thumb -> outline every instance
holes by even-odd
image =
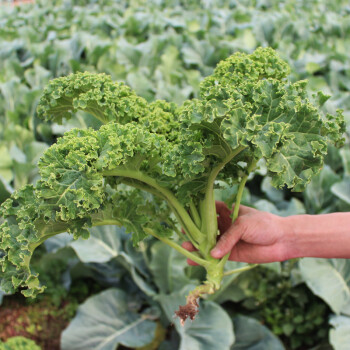
[[[236,222],[235,224],[230,226],[228,230],[221,236],[216,246],[212,249],[211,254],[211,256],[218,259],[221,258],[230,252],[235,245],[241,238],[243,234],[243,230],[241,226]]]

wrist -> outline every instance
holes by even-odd
[[[282,218],[283,231],[283,239],[285,250],[286,260],[303,257],[307,256],[308,252],[310,254],[308,247],[308,241],[307,237],[309,234],[308,230],[305,230],[305,227],[303,227],[302,223],[310,220],[310,215],[297,215],[293,216],[285,217]]]
[[[282,218],[284,230],[284,240],[286,247],[286,255],[288,259],[294,258],[305,257],[332,258],[350,258],[350,213],[331,213],[333,214],[310,215],[298,215]]]

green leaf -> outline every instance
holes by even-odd
[[[334,184],[331,188],[332,193],[342,200],[348,204],[350,204],[350,176],[346,176],[343,180]]]
[[[179,319],[174,320],[174,312],[178,307],[180,305],[185,303],[185,295],[194,287],[189,285],[181,291],[170,294],[161,294],[157,297],[169,321],[170,322],[174,323],[175,327],[181,338],[179,350],[217,350],[215,349],[229,350],[234,341],[234,335],[232,321],[224,310],[217,303],[203,301],[200,306],[200,311],[195,320],[192,322],[187,321],[184,326],[181,326]]]
[[[256,319],[244,316],[237,316],[233,318],[236,339],[234,344],[231,348],[231,350],[285,350],[285,349],[281,342],[271,331],[256,320]]]
[[[305,214],[306,212],[305,208],[302,202],[295,198],[293,198],[289,201],[285,201],[279,202],[279,203],[278,207],[274,205],[274,204],[268,201],[263,199],[259,200],[254,203],[254,207],[260,210],[269,212],[274,214],[277,215],[285,217],[287,216]]]
[[[70,245],[75,251],[81,261],[85,263],[91,262],[102,263],[107,262],[113,258],[117,257],[120,253],[121,249],[121,242],[120,235],[125,234],[125,230],[121,228],[114,226],[105,226],[101,227],[94,227],[90,229],[90,237],[87,241],[80,238],[77,240],[72,242]]]
[[[2,304],[3,298],[5,294],[0,288],[0,306]]]
[[[53,120],[61,123],[63,118],[69,120],[72,116],[72,112],[74,113],[79,110],[83,110],[88,112],[104,123],[111,121],[117,121],[123,123],[131,121],[134,116],[147,114],[147,102],[143,99],[139,97],[128,87],[121,83],[113,83],[110,77],[104,74],[94,74],[86,72],[73,74],[66,77],[58,78],[51,81],[45,89],[40,101],[38,108],[38,115],[47,120]]]
[[[339,153],[340,153],[342,160],[344,171],[344,175],[350,177],[350,149],[349,147],[345,147],[341,149],[340,149]]]
[[[6,342],[2,342],[0,339],[0,350],[41,350],[41,347],[36,344],[33,340],[20,336],[16,336],[14,337],[8,338]]]
[[[274,203],[283,201],[284,197],[283,191],[279,189],[274,188],[271,184],[272,180],[270,177],[264,177],[262,182],[261,185],[261,190],[263,191],[270,201],[274,202]]]
[[[240,275],[240,273],[236,273],[225,277],[224,276],[221,286],[219,290],[212,295],[208,297],[208,300],[214,301],[219,304],[221,304],[227,301],[240,302],[246,297],[245,293],[242,288],[235,283],[236,278]],[[237,262],[233,261],[228,261],[225,265],[224,272],[226,272],[241,268],[247,265],[246,263]]]
[[[6,180],[1,176],[0,177],[0,204],[6,200],[6,199],[10,197],[10,196],[13,191],[12,187],[8,184]]]
[[[325,209],[327,206],[332,205],[334,201],[334,197],[331,189],[334,184],[340,180],[340,176],[333,171],[330,167],[326,165],[319,174],[314,177],[311,182],[306,188],[304,195],[306,205],[311,213],[318,213]]]
[[[324,300],[336,314],[342,313],[350,316],[350,261],[346,259],[329,259],[307,258],[303,258],[299,263],[301,273],[304,280],[308,286],[313,292],[315,294]]]
[[[185,275],[185,269],[187,266],[186,259],[178,252],[162,242],[158,242],[152,245],[151,252],[152,255],[149,267],[153,275],[154,280],[159,289],[160,293],[167,294],[177,291],[183,288],[186,284],[190,283],[190,279]]]
[[[0,153],[2,156],[0,160],[0,175],[5,181],[9,183],[13,178],[13,174],[11,169],[13,162],[13,161],[9,153],[9,151],[5,145],[0,145]]]
[[[44,242],[45,246],[46,249],[48,253],[55,253],[62,248],[68,246],[73,239],[72,235],[71,235],[67,233],[61,233],[61,234],[49,238]]]
[[[347,350],[349,346],[350,342],[350,317],[342,316],[332,316],[330,319],[330,323],[334,328],[331,329],[329,334],[329,338],[330,342],[334,349],[335,350]]]
[[[156,327],[156,323],[147,319],[147,314],[137,314],[132,308],[132,299],[124,291],[117,289],[109,289],[88,299],[78,308],[77,315],[63,332],[61,338],[61,346],[62,350],[96,349],[105,350],[114,350],[120,345],[128,347],[140,347],[150,343],[153,339]]]

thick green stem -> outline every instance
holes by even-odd
[[[173,241],[165,237],[158,236],[153,230],[148,228],[144,228],[145,232],[153,236],[164,243],[170,246],[188,258],[201,265],[205,267],[209,266],[209,262],[199,257],[194,253],[192,253],[187,250],[183,248]]]
[[[236,197],[236,198],[233,215],[232,220],[233,223],[237,218],[239,213],[239,209],[241,200],[245,186],[246,183],[250,173],[251,173],[255,166],[257,162],[257,160],[254,160],[247,168],[247,173],[241,180]]]
[[[224,271],[224,276],[228,276],[233,274],[240,273],[246,271],[247,271],[254,268],[258,266],[258,264],[252,264],[239,268],[225,272]]]
[[[240,146],[231,153],[227,155],[223,161],[214,168],[212,170],[209,176],[204,200],[200,204],[200,209],[202,220],[201,231],[206,234],[206,239],[205,246],[201,248],[203,248],[207,256],[210,251],[215,245],[218,232],[217,218],[215,202],[214,189],[214,184],[217,177],[219,173],[224,167],[227,163],[231,161],[235,156],[245,149],[246,147]]]
[[[190,212],[193,219],[197,227],[200,228],[201,226],[201,219],[199,215],[198,211],[192,200],[191,199],[190,206]]]
[[[198,249],[198,245],[197,243],[192,236],[190,231],[189,231],[181,217],[171,203],[166,199],[164,195],[157,190],[143,183],[124,178],[122,181],[122,183],[135,188],[148,192],[166,201],[173,212],[182,228],[186,231],[186,236],[194,246]],[[178,234],[178,235],[181,240],[182,238],[183,234],[177,230],[174,231]]]
[[[162,187],[157,183],[157,181],[139,171],[135,170],[114,169],[112,170],[107,170],[102,172],[102,175],[107,176],[117,176],[129,178],[137,180],[146,184],[152,187],[162,194],[167,201],[176,211],[181,218],[187,230],[191,235],[194,241],[198,242],[198,243],[202,242],[205,237],[202,233],[197,227],[183,206],[179,202],[170,190]]]

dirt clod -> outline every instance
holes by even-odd
[[[182,326],[184,326],[186,319],[189,318],[194,321],[196,315],[198,314],[198,310],[199,306],[197,299],[192,298],[188,298],[187,300],[187,304],[182,306],[179,306],[179,310],[175,311],[175,315],[180,318],[180,322]]]

